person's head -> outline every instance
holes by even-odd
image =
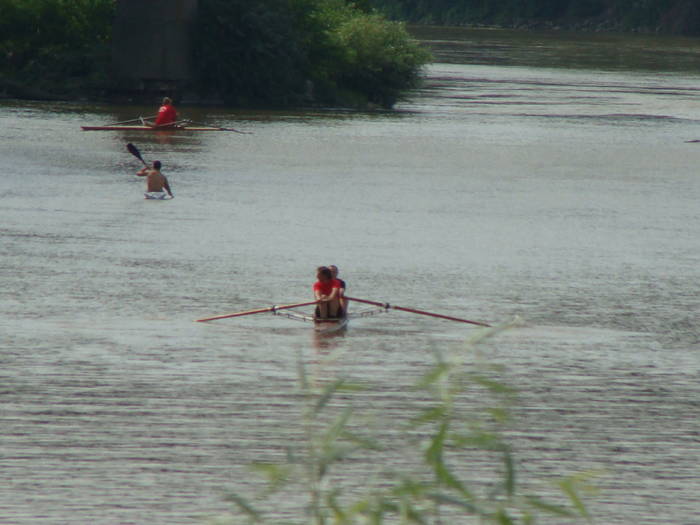
[[[328,267],[322,266],[318,268],[317,269],[317,279],[320,281],[327,281],[333,279],[331,271]]]
[[[335,265],[329,265],[328,267],[331,272],[331,274],[333,278],[337,277],[338,273],[338,267]]]
[[[157,170],[160,170],[162,165],[160,161],[157,160],[153,162],[153,168]]]
[[[172,100],[168,97],[164,97],[162,103],[164,105],[168,105],[172,104]]]

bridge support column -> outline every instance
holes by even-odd
[[[192,79],[192,28],[197,10],[198,0],[118,0],[113,36],[113,66],[114,90],[126,96],[144,99],[165,95],[180,97]]]

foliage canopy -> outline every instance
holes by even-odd
[[[240,105],[262,104],[282,105],[310,103],[353,105],[368,103],[391,107],[403,91],[414,86],[418,79],[421,66],[429,60],[429,54],[411,39],[401,23],[391,22],[371,12],[367,6],[349,4],[344,0],[262,0],[253,3],[245,0],[201,0],[196,32],[196,63],[198,67],[199,91],[220,94],[229,104]]]
[[[114,4],[113,0],[0,0],[0,80],[7,77],[20,84],[26,84],[49,90],[58,85],[67,90],[105,81],[108,68]]]
[[[196,93],[205,97],[214,95],[233,105],[281,106],[307,104],[334,104],[360,106],[370,103],[390,108],[404,91],[414,86],[418,80],[421,66],[429,60],[429,54],[411,39],[401,23],[391,22],[372,12],[368,0],[261,0],[199,0],[198,18],[195,24],[194,50],[197,78],[193,87]],[[22,91],[26,94],[41,93],[57,96],[85,95],[93,88],[106,88],[109,83],[112,29],[116,6],[115,0],[0,0],[0,92]]]

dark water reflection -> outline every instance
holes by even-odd
[[[700,70],[700,41],[696,38],[641,34],[637,35],[606,33],[585,33],[554,31],[549,32],[493,29],[476,29],[412,26],[409,32],[429,47],[434,54],[437,61],[446,63],[473,64],[595,70],[669,72],[682,72],[695,73]]]
[[[193,318],[307,299],[315,265],[336,262],[354,295],[494,323],[520,316],[524,323],[479,348],[488,360],[505,366],[505,380],[521,391],[510,433],[524,482],[584,470],[606,470],[591,508],[598,523],[692,523],[698,511],[695,457],[700,453],[698,413],[700,258],[697,163],[700,114],[696,74],[672,68],[613,70],[601,52],[590,69],[527,62],[523,35],[495,34],[490,53],[509,65],[473,60],[473,33],[447,30],[442,37],[465,63],[431,64],[424,87],[392,113],[302,112],[232,112],[222,108],[182,109],[190,118],[251,131],[253,135],[82,133],[79,124],[113,122],[148,113],[153,108],[12,102],[0,102],[0,365],[2,413],[0,464],[6,480],[0,492],[0,523],[191,523],[228,508],[221,495],[229,488],[247,492],[255,485],[246,467],[253,460],[283,460],[286,446],[300,437],[297,374],[299,361],[320,385],[343,375],[377,385],[356,403],[390,445],[389,452],[342,466],[348,485],[362,486],[377,465],[411,469],[414,463],[401,454],[405,443],[404,423],[425,400],[411,388],[433,362],[432,351],[459,351],[474,328],[398,312],[359,320],[337,338],[319,338],[306,325],[266,314],[202,325]],[[140,165],[125,151],[125,142],[136,142],[147,159],[162,159],[177,198],[166,203],[142,200],[143,182],[132,174]],[[490,476],[488,458],[474,457],[462,462],[466,478]],[[552,55],[552,35],[539,35],[541,57]],[[576,44],[580,52],[602,45],[603,36]],[[690,54],[691,41],[674,48],[679,61]],[[275,506],[299,506],[292,495]],[[640,45],[636,36],[617,47]]]

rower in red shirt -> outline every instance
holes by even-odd
[[[336,265],[329,265],[328,267],[331,272],[333,279],[337,279],[340,284],[339,297],[339,301],[340,309],[337,316],[341,317],[347,315],[347,302],[344,297],[346,288],[346,284],[344,280],[338,277],[339,270]]]
[[[340,296],[341,284],[339,280],[333,278],[330,268],[323,266],[317,269],[317,280],[313,286],[314,296],[318,302],[316,313],[316,317],[320,319],[337,318],[342,312],[340,308]]]
[[[163,100],[162,106],[159,109],[158,114],[155,121],[155,126],[164,126],[169,124],[173,124],[177,119],[177,113],[175,108],[172,104],[172,100],[166,96]]]

